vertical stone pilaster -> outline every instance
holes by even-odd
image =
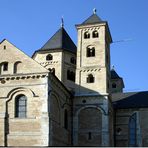
[[[105,147],[110,145],[109,136],[109,116],[104,114],[102,114],[102,146]]]
[[[73,145],[76,146],[78,145],[78,117],[77,114],[74,118],[73,116]]]

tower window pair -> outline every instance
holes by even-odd
[[[92,38],[98,38],[99,36],[98,31],[94,30],[92,33]],[[90,34],[87,30],[84,34],[84,39],[89,39],[90,38]]]

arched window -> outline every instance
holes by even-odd
[[[90,33],[88,31],[84,33],[84,39],[86,39],[90,38]]]
[[[113,82],[112,87],[112,88],[116,88],[117,87],[115,82],[114,84]]]
[[[129,122],[129,146],[131,147],[133,147],[137,146],[136,137],[136,113],[135,113],[130,117]]]
[[[2,66],[2,71],[8,71],[8,62],[4,62],[0,65]]]
[[[75,82],[75,73],[73,71],[67,70],[67,79]]]
[[[14,63],[14,74],[18,72],[18,64],[22,62],[18,61]]]
[[[87,78],[87,83],[94,83],[94,79],[95,80],[93,75],[91,74],[89,74]]]
[[[53,60],[53,56],[50,54],[49,53],[46,57],[46,59],[47,61],[52,60]]]
[[[99,36],[98,32],[95,30],[95,32],[94,30],[92,34],[93,38],[98,38]]]
[[[20,95],[16,97],[15,102],[15,117],[22,118],[26,118],[27,116],[27,97],[24,95]]]
[[[95,47],[87,47],[87,57],[94,57],[95,55]]]
[[[64,111],[64,128],[67,129],[68,129],[68,113],[66,108]]]
[[[72,64],[76,64],[76,60],[75,57],[71,57],[70,61]]]
[[[55,74],[55,68],[49,68],[49,70],[48,68],[49,72],[53,74],[54,76]]]

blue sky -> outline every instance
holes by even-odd
[[[61,21],[61,17],[64,16],[64,23],[65,28],[75,43],[77,44],[77,33],[75,25],[81,23],[91,15],[93,8],[96,8],[98,16],[103,20],[108,21],[113,40],[114,41],[122,40],[131,39],[130,41],[120,42],[115,43],[111,44],[111,64],[114,65],[116,70],[121,77],[123,77],[125,84],[125,91],[137,91],[148,90],[148,67],[148,59],[147,61],[148,53],[148,11],[148,0],[0,0],[0,21],[0,41],[5,38],[7,39],[30,56],[32,55],[34,51],[42,47],[45,42],[59,29]]]

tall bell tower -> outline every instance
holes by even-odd
[[[96,13],[96,9],[94,9],[93,15],[92,15],[86,20],[81,24],[77,25],[76,26],[76,27],[78,31],[78,39],[77,60],[76,81],[76,94],[86,94],[97,93],[101,94],[108,93],[109,91],[109,85],[110,65],[110,44],[112,41],[111,35],[109,29],[108,24],[106,21],[102,21],[97,15]]]
[[[110,44],[112,40],[107,21],[103,21],[97,16],[95,8],[93,14],[86,20],[82,24],[76,25],[78,33],[77,59],[76,72],[76,77],[75,96],[73,100],[73,145],[78,146],[113,146],[113,122],[111,117],[113,116],[112,111],[110,96],[110,87],[109,89],[110,81]]]

